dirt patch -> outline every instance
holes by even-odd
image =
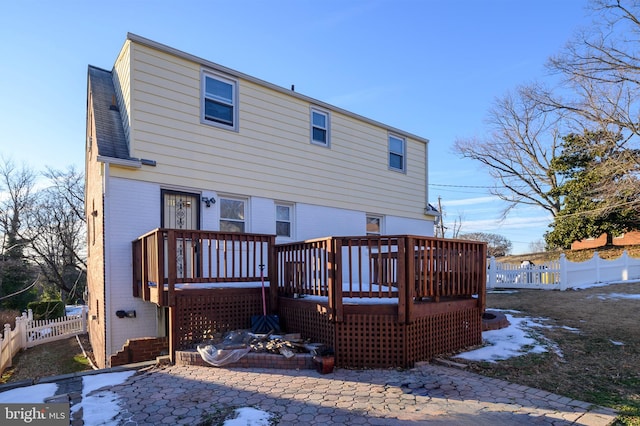
[[[76,337],[66,339],[43,344],[20,351],[13,359],[13,366],[6,369],[0,379],[0,383],[14,382],[24,380],[33,380],[42,377],[58,375],[93,369],[84,355]],[[93,355],[87,333],[77,336],[88,357],[93,361]]]
[[[462,361],[470,365],[472,370],[484,375],[501,378],[512,382],[542,389],[576,399],[610,407],[620,410],[627,416],[623,418],[624,424],[640,425],[640,329],[639,325],[640,299],[624,298],[623,295],[640,295],[640,283],[562,291],[522,290],[508,294],[487,294],[487,308],[492,309],[507,309],[521,311],[511,315],[546,318],[545,325],[552,326],[538,329],[540,333],[558,345],[559,352],[551,350],[543,354],[528,355],[494,363]]]

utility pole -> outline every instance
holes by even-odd
[[[439,231],[437,236],[443,238],[445,237],[444,215],[442,208],[441,200],[441,196],[438,196],[438,209],[440,213],[439,227]]]

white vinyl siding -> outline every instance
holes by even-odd
[[[426,202],[426,141],[406,138],[406,173],[388,173],[388,129],[353,117],[336,110],[331,111],[330,135],[331,149],[319,149],[309,142],[310,102],[302,97],[287,94],[236,76],[238,93],[242,93],[237,112],[243,120],[237,132],[230,132],[200,123],[200,88],[201,64],[142,45],[134,43],[135,57],[132,74],[135,83],[135,150],[131,153],[132,157],[153,159],[158,163],[156,167],[144,167],[138,170],[112,169],[116,175],[181,187],[207,188],[222,193],[262,196],[299,203],[363,211],[380,211],[380,200],[385,200],[385,214],[423,219]]]

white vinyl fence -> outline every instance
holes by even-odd
[[[87,332],[87,309],[85,305],[79,315],[73,315],[51,320],[33,320],[32,309],[16,318],[16,325],[13,331],[8,323],[4,325],[4,334],[0,341],[0,374],[8,367],[12,365],[12,358],[16,355],[19,350],[29,348],[40,344],[63,339]]]
[[[612,260],[601,259],[596,251],[591,259],[583,262],[572,262],[567,260],[564,254],[556,261],[535,264],[524,262],[520,265],[516,265],[497,262],[494,257],[491,258],[487,267],[487,289],[500,288],[541,289],[564,290],[596,283],[628,281],[640,279],[640,259],[629,257],[626,251],[619,258]]]

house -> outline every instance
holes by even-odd
[[[368,249],[349,248],[363,259],[378,257],[376,268],[360,275],[386,274],[395,282],[401,274],[397,266],[408,267],[395,253],[421,239],[385,238],[388,234],[432,237],[437,213],[428,204],[428,140],[139,36],[129,33],[111,70],[88,66],[86,162],[86,209],[88,228],[88,282],[89,330],[92,346],[100,368],[137,360],[163,350],[174,354],[182,340],[172,335],[193,336],[212,324],[211,316],[226,306],[236,316],[244,309],[247,315],[262,313],[258,288],[234,289],[237,299],[218,298],[208,308],[196,307],[211,294],[221,295],[220,288],[187,292],[181,285],[196,287],[210,280],[230,286],[236,281],[255,285],[266,275],[271,310],[289,286],[322,275],[322,290],[300,287],[297,291],[329,295],[328,316],[342,319],[343,305],[336,298],[336,266],[323,269],[318,252],[335,256],[336,244],[352,244],[346,240],[329,239],[324,248],[304,249],[294,242],[339,235],[364,236]],[[422,245],[420,259],[437,252]],[[478,282],[484,283],[484,264],[478,266]],[[410,267],[415,269],[419,259],[409,256]],[[234,320],[213,321],[231,327]],[[476,252],[482,245],[466,244]],[[471,311],[476,322],[477,302]],[[419,268],[429,269],[425,259]],[[477,344],[479,332],[471,338]],[[387,295],[398,295],[396,288]]]
[[[571,250],[589,249],[607,246],[607,245],[618,246],[627,246],[640,244],[640,231],[635,230],[633,231],[629,231],[618,236],[612,236],[606,233],[602,234],[596,238],[589,238],[573,242],[571,245]]]

